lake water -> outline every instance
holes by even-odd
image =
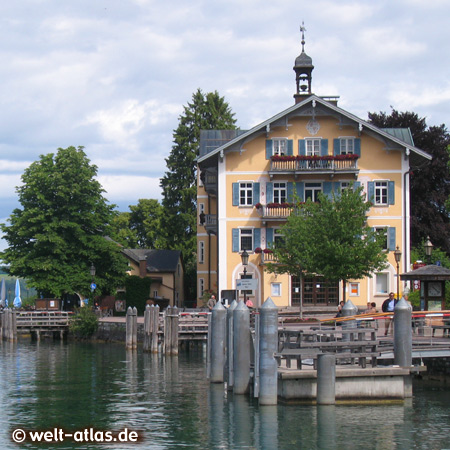
[[[414,398],[405,402],[326,406],[281,404],[276,407],[262,407],[246,396],[225,395],[222,385],[210,385],[205,379],[205,363],[203,350],[199,349],[172,358],[126,351],[124,345],[76,343],[31,342],[24,340],[16,344],[2,342],[0,349],[0,449],[36,448],[61,449],[271,449],[450,449],[450,388],[434,387],[418,384],[414,385]],[[72,434],[62,442],[38,444],[28,440],[20,444],[12,442],[12,431],[18,428],[29,431],[50,431],[57,427],[56,433]],[[139,433],[139,441],[120,444],[80,442],[81,439],[108,438],[107,431],[124,433],[125,429]]]

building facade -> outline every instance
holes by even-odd
[[[414,166],[425,164],[432,157],[414,146],[410,132],[406,129],[380,129],[337,106],[337,97],[320,97],[311,93],[312,59],[304,53],[304,46],[301,55],[295,60],[296,88],[294,105],[249,130],[202,131],[200,155],[198,159],[198,259],[197,274],[198,300],[209,290],[214,291],[222,298],[235,289],[237,280],[244,278],[256,279],[256,288],[245,292],[255,306],[259,306],[270,296],[277,306],[299,306],[301,301],[304,307],[338,305],[342,290],[338,283],[331,283],[318,277],[293,277],[265,272],[265,265],[273,259],[270,248],[281,237],[280,228],[290,214],[293,198],[316,201],[320,191],[327,196],[346,188],[352,183],[362,187],[364,194],[373,204],[369,212],[368,225],[383,231],[386,237],[384,248],[388,255],[388,267],[369,278],[348,281],[346,288],[347,296],[356,305],[365,305],[367,301],[375,301],[379,306],[390,291],[396,291],[397,282],[394,252],[397,246],[402,252],[401,271],[408,272],[410,265],[409,254],[410,205],[409,172]],[[241,254],[245,249],[250,255],[245,272],[241,259]],[[243,299],[244,292],[240,290],[239,295]]]

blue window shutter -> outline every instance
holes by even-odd
[[[389,227],[388,230],[388,241],[389,251],[394,251],[396,247],[396,228],[394,227]]]
[[[253,205],[255,205],[260,202],[260,183],[253,183]]]
[[[287,202],[293,202],[294,198],[294,183],[292,182],[288,182],[287,185]]]
[[[273,243],[274,229],[272,228],[267,228],[266,231],[266,247],[269,248],[271,247],[268,245]]]
[[[338,138],[334,138],[333,141],[333,148],[334,156],[336,156],[340,154],[340,139]]]
[[[388,184],[388,204],[391,205],[395,204],[395,182],[393,181],[389,181]]]
[[[304,182],[297,182],[296,185],[296,192],[297,196],[299,199],[299,201],[303,202],[304,200]]]
[[[332,182],[327,182],[327,181],[323,183],[323,192],[327,197],[331,199],[332,197]]]
[[[266,182],[266,204],[274,202],[273,201],[273,184],[272,182],[268,182],[267,184]]]
[[[354,141],[354,153],[359,156],[361,156],[361,139],[359,138],[355,138]]]
[[[257,247],[261,247],[261,229],[259,228],[255,228],[253,231],[253,252]]]
[[[233,230],[232,228],[232,252],[239,252],[239,238],[240,232],[239,234],[239,229],[234,228]]]
[[[293,154],[293,140],[287,140],[287,156],[292,156]]]
[[[334,182],[332,183],[333,187],[333,190],[334,194],[336,197],[340,196],[341,190],[341,183],[339,182]]]
[[[328,139],[321,139],[321,156],[327,156],[328,154]]]
[[[266,141],[266,159],[270,159],[273,154],[273,141],[269,139],[267,140]]]
[[[233,206],[239,206],[239,183],[233,183],[232,186],[232,202]]]
[[[361,183],[357,181],[355,181],[353,185],[353,189],[354,191],[358,190],[361,186]]]
[[[374,182],[368,182],[367,185],[368,201],[374,203],[375,199],[374,192]]]
[[[306,154],[306,147],[305,140],[303,139],[299,139],[298,144],[299,142],[299,155],[301,156],[305,156]]]

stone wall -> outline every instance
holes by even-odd
[[[97,331],[93,337],[94,340],[97,340],[109,342],[121,342],[125,344],[126,338],[126,324],[122,322],[123,323],[111,322],[99,322],[99,326]],[[137,338],[139,344],[143,342],[144,329],[143,324],[137,324]]]

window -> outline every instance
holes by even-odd
[[[204,293],[204,280],[203,278],[199,278],[198,283],[198,296],[199,298],[203,297]]]
[[[240,251],[246,250],[249,251],[253,251],[253,230],[251,229],[240,229]]]
[[[284,242],[284,238],[281,230],[279,229],[275,229],[274,232],[274,246],[277,247],[282,247],[282,246]]]
[[[349,188],[350,186],[350,182],[341,182],[340,184],[341,192]]]
[[[349,283],[349,291],[350,296],[359,296],[360,294],[360,283],[356,283],[358,282],[354,283]]]
[[[305,183],[305,194],[304,198],[306,202],[309,198],[310,199],[314,202],[318,202],[318,194],[323,191],[322,190],[322,184],[320,183]]]
[[[320,154],[320,139],[306,139],[306,156],[319,156]]]
[[[153,298],[158,298],[158,292],[159,291],[155,290],[153,292]]]
[[[199,241],[198,255],[198,259],[199,263],[204,263],[205,257],[205,245],[204,241]]]
[[[249,182],[243,182],[239,183],[239,205],[242,206],[251,206],[253,203],[253,183]]]
[[[388,245],[388,227],[375,227],[374,230],[379,233],[382,244],[383,251],[384,250],[388,250],[389,246]]]
[[[276,203],[285,203],[287,194],[286,183],[284,182],[278,182],[273,183],[273,202]]]
[[[340,152],[342,155],[353,154],[354,154],[354,138],[341,138],[340,141]]]
[[[388,292],[388,273],[377,273],[376,276],[376,294],[387,294]]]
[[[278,155],[282,156],[287,154],[287,139],[273,139],[273,155]]]
[[[277,283],[279,282],[275,283],[271,283],[271,296],[276,297],[282,296],[281,295],[281,283]]]
[[[205,204],[203,203],[199,203],[198,206],[199,220],[199,224],[202,225],[203,225],[202,220],[201,218],[204,217],[205,211]],[[203,217],[202,215],[203,213]]]
[[[374,184],[374,201],[375,205],[387,205],[388,203],[388,182],[386,181],[375,181]]]

